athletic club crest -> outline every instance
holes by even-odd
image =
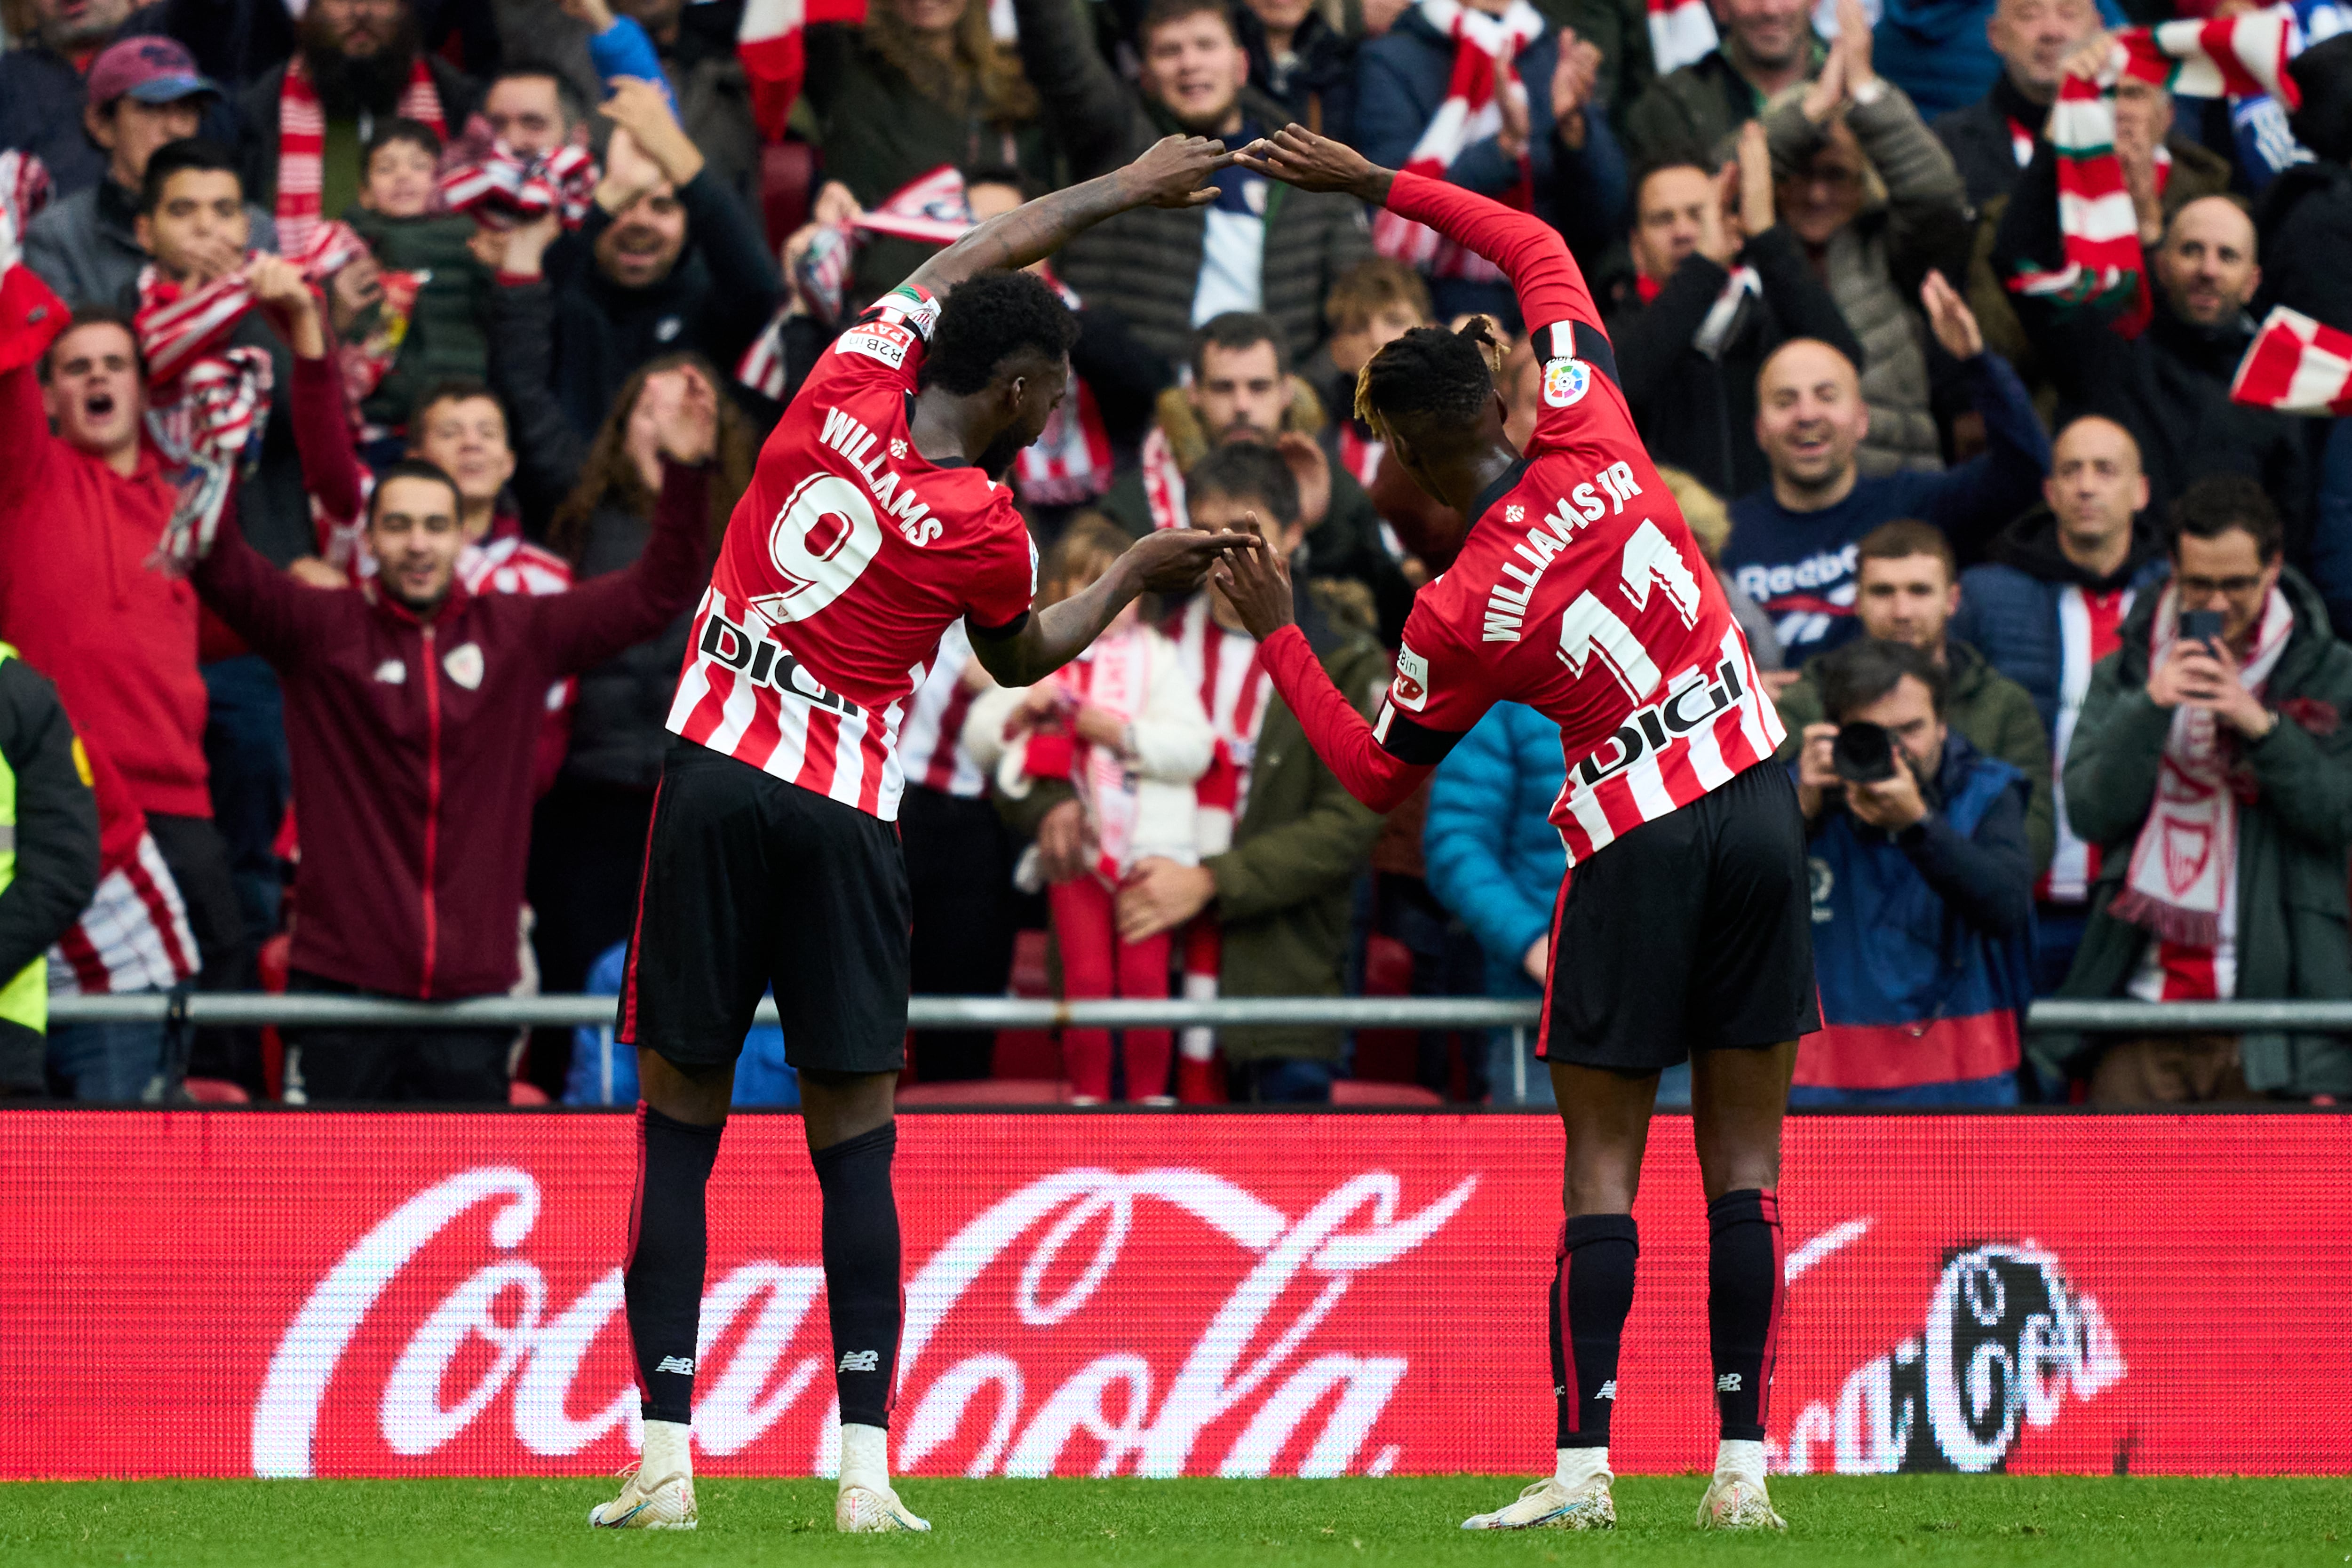
[[[2163,823],[2162,847],[2167,886],[2176,899],[2187,894],[2203,876],[2213,847],[2211,824],[2168,819]]]

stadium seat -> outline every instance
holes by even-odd
[[[250,1097],[243,1087],[230,1080],[194,1077],[184,1079],[184,1086],[190,1099],[200,1104],[214,1105],[246,1104],[250,1102]]]
[[[1433,1090],[1416,1084],[1340,1079],[1332,1084],[1331,1103],[1336,1107],[1379,1107],[1440,1108],[1444,1103],[1441,1096]]]
[[[1035,1079],[990,1079],[918,1084],[898,1090],[895,1103],[903,1110],[955,1106],[1028,1106],[1062,1103],[1066,1086],[1057,1080]]]

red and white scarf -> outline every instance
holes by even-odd
[[[942,165],[908,184],[856,219],[821,227],[793,269],[801,304],[820,321],[829,325],[842,317],[857,252],[872,237],[880,236],[943,246],[953,243],[974,226],[962,176],[954,165]],[[773,400],[782,401],[788,381],[783,331],[796,307],[789,298],[737,363],[737,380]]]
[[[2289,413],[2321,416],[2352,414],[2352,335],[2285,307],[2276,307],[2266,318],[2239,366],[2230,391],[2232,402]]]
[[[1517,54],[1543,33],[1548,24],[1528,0],[1515,0],[1500,17],[1472,9],[1456,0],[1418,0],[1417,12],[1429,26],[1455,41],[1456,51],[1446,97],[1420,136],[1404,167],[1409,172],[1441,180],[1462,152],[1502,128],[1501,99],[1506,92],[1526,97],[1513,63]],[[1371,241],[1381,254],[1419,268],[1434,276],[1491,282],[1503,275],[1493,264],[1423,226],[1383,210],[1374,216]],[[1502,200],[1515,210],[1527,211],[1532,206],[1532,175],[1528,160],[1522,155],[1517,180]]]
[[[2299,90],[2284,68],[2301,43],[2293,11],[2284,5],[2213,21],[2181,20],[2120,32],[2095,82],[2069,75],[2063,79],[2045,130],[2058,159],[2059,216],[2064,258],[2056,270],[2026,270],[2008,280],[2012,292],[2052,298],[2066,305],[2105,305],[2138,292],[2142,260],[2137,213],[2115,147],[2115,85],[2126,76],[2189,96],[2214,97],[2271,93],[2289,111],[2299,106]]]
[[[739,26],[737,48],[750,87],[751,112],[764,142],[782,141],[787,121],[800,91],[805,70],[804,26],[829,22],[862,25],[866,19],[866,0],[747,0]]]
[[[1161,426],[1155,423],[1141,446],[1139,460],[1149,515],[1154,530],[1185,527],[1189,521],[1184,478],[1171,442]]]
[[[49,176],[40,158],[29,153],[12,150],[0,153],[0,274],[4,274],[21,258],[21,241],[25,229],[47,205],[50,193]]]
[[[304,247],[322,216],[323,163],[326,120],[304,59],[299,50],[289,60],[279,97],[279,136],[275,217],[279,244],[289,257]],[[441,103],[423,55],[413,60],[409,79],[395,111],[397,116],[423,122],[446,141],[446,132]]]
[[[2059,697],[2054,719],[2052,752],[2056,842],[2052,864],[2037,884],[2036,897],[2042,901],[2069,905],[2084,903],[2100,873],[2101,847],[2080,839],[2072,830],[2065,812],[2064,763],[2096,663],[2120,647],[2119,627],[2136,595],[2128,587],[2094,595],[2077,584],[2068,584],[2060,592],[2057,607],[2062,656]]]
[[[576,230],[585,222],[601,173],[586,148],[568,142],[537,157],[524,157],[494,136],[486,120],[478,115],[469,120],[465,136],[452,147],[437,183],[437,195],[447,210],[470,216],[481,227],[506,231],[555,211],[566,230]]]
[[[1126,758],[1116,749],[1079,741],[1074,744],[1070,778],[1083,805],[1097,850],[1094,873],[1108,886],[1116,889],[1132,865],[1139,801],[1137,777]],[[1052,678],[1069,700],[1073,712],[1080,703],[1100,709],[1125,723],[1140,717],[1148,701],[1155,648],[1150,630],[1139,623],[1111,629]]]
[[[2223,907],[2235,885],[2239,805],[2231,777],[2239,749],[2212,713],[2184,704],[2176,709],[2161,761],[2152,809],[2135,843],[2125,886],[2110,905],[2114,916],[2147,928],[2163,942],[2197,949],[2212,949],[2221,942]],[[2242,665],[2240,679],[2246,691],[2260,696],[2287,646],[2294,617],[2283,593],[2273,586],[2264,605],[2251,651]],[[2178,589],[2168,584],[2156,608],[2149,656],[2151,668],[2162,662],[2179,634]]]
[[[166,571],[182,571],[210,550],[237,461],[264,429],[274,382],[269,352],[258,346],[224,346],[255,303],[246,267],[191,289],[169,281],[152,262],[140,271],[134,328],[149,370],[148,430],[168,460],[183,468],[175,507],[155,557]],[[287,256],[316,287],[365,249],[362,240],[343,223],[312,224],[303,246]]]
[[[1012,476],[1014,490],[1021,500],[1038,506],[1081,504],[1097,498],[1109,489],[1113,458],[1108,433],[1090,387],[1081,380],[1051,415],[1038,440],[1017,453]],[[1080,296],[1045,268],[1040,275],[1074,313],[1081,308]]]

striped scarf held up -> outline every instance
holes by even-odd
[[[184,572],[208,551],[215,538],[237,461],[257,441],[265,426],[274,379],[270,353],[257,345],[227,345],[226,341],[256,304],[245,267],[193,289],[170,281],[151,263],[140,271],[134,329],[149,369],[148,431],[167,459],[181,469],[178,498],[155,555],[164,571]],[[287,254],[314,285],[320,285],[365,249],[348,225],[313,223],[303,246]]]
[[[290,257],[303,249],[322,217],[323,164],[326,119],[302,54],[298,51],[289,60],[279,96],[279,135],[275,218],[281,251]],[[413,60],[409,78],[395,111],[399,117],[424,122],[446,142],[447,134],[440,99],[423,56]]]
[[[1418,0],[1417,12],[1429,26],[1454,40],[1456,51],[1445,99],[1423,130],[1404,166],[1405,171],[1441,180],[1464,150],[1500,131],[1504,93],[1527,94],[1513,65],[1517,54],[1544,32],[1547,23],[1528,0],[1515,0],[1500,16],[1472,9],[1456,0]],[[1379,254],[1412,265],[1435,277],[1492,282],[1503,276],[1493,264],[1422,225],[1383,210],[1374,216],[1371,241]],[[1514,210],[1528,211],[1532,205],[1532,172],[1523,154],[1517,181],[1502,200]]]
[[[2284,68],[2301,45],[2293,10],[2281,6],[2211,21],[2182,20],[2120,32],[2095,81],[2068,75],[2062,82],[2045,130],[2057,157],[2059,218],[2064,255],[2056,269],[2023,269],[2007,281],[2012,292],[2046,298],[2065,306],[2109,306],[2138,292],[2141,266],[2137,217],[2116,148],[2116,85],[2126,77],[2197,98],[2270,94],[2290,111],[2300,104],[2299,91]]]

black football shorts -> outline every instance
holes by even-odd
[[[1555,915],[1539,1054],[1548,1059],[1633,1075],[1654,1074],[1702,1050],[1767,1047],[1820,1030],[1803,819],[1786,767],[1768,758],[1688,805],[1629,830],[1570,869]]]
[[[652,817],[638,905],[618,1009],[616,1040],[651,1049],[680,1066],[713,1064],[737,1058],[762,993],[772,985],[790,1062],[796,1069],[860,1074],[898,1071],[903,1064],[909,982],[910,896],[897,826],[696,743],[677,740],[667,752]]]

